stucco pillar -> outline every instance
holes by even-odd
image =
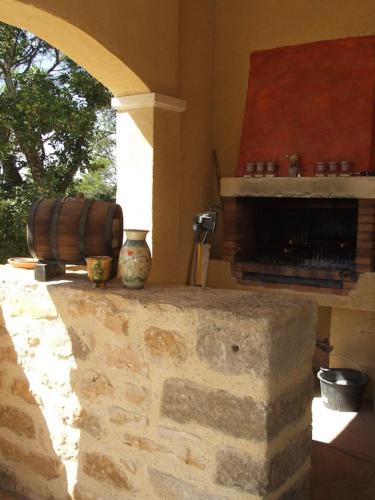
[[[117,146],[116,158],[117,166],[117,201],[124,211],[124,228],[136,228],[149,230],[148,241],[153,257],[153,262],[150,282],[159,283],[175,283],[177,278],[179,230],[180,200],[180,129],[181,112],[186,108],[186,101],[155,93],[112,98],[112,106],[117,112],[117,128],[116,132]]]

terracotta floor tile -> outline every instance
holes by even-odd
[[[375,498],[375,472],[374,474],[368,483],[363,491],[363,500],[374,500]]]
[[[0,500],[17,500],[20,498],[10,493],[4,492],[0,490]]]
[[[313,439],[311,495],[311,500],[375,500],[375,414],[372,406],[365,404],[359,413],[346,413],[338,412],[326,409],[316,397],[313,406]]]

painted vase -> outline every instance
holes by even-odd
[[[126,288],[139,289],[143,289],[151,268],[151,255],[150,250],[145,239],[148,232],[147,230],[143,230],[125,229],[126,240],[120,251],[119,260],[119,270],[123,284]]]
[[[108,256],[91,256],[86,258],[88,278],[94,283],[94,287],[98,287],[103,288],[106,286],[106,282],[111,278],[112,264],[112,257]]]

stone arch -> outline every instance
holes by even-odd
[[[0,4],[0,21],[28,30],[62,51],[78,64],[84,68],[93,76],[104,85],[116,96],[149,92],[149,88],[135,72],[102,44],[98,42],[95,38],[71,23],[41,8],[36,7],[19,0],[2,0]]]
[[[114,95],[113,106],[117,111],[116,135],[117,139],[116,163],[117,167],[117,201],[124,210],[124,226],[149,230],[148,241],[152,251],[153,263],[150,281],[161,283],[185,282],[186,271],[178,273],[179,259],[179,227],[181,176],[175,174],[180,169],[181,149],[181,128],[180,115],[185,109],[185,102],[174,97],[179,91],[179,31],[179,1],[150,2],[146,0],[109,0],[105,6],[91,0],[82,0],[74,4],[69,0],[0,0],[0,21],[28,30],[62,51],[109,89]]]

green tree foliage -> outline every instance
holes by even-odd
[[[107,171],[113,162],[112,152],[113,146],[114,121],[110,109],[110,92],[69,58],[39,38],[21,29],[0,23],[0,240],[0,261],[10,255],[25,253],[24,229],[29,208],[33,200],[46,196],[59,196],[77,191],[103,198],[113,196],[113,185],[109,189],[106,183],[113,182]],[[93,181],[88,172],[93,172]],[[95,190],[91,185],[96,184]]]
[[[114,129],[115,123],[112,109],[106,109],[99,112],[95,133],[91,144],[94,160],[89,168],[75,183],[73,188],[75,192],[83,193],[85,197],[109,201],[114,201],[116,194],[116,172],[113,153],[114,147]]]
[[[0,200],[0,263],[4,263],[10,256],[25,256],[29,254],[26,240],[26,223],[29,210],[34,200],[40,196],[36,186],[30,183],[14,187],[11,198],[3,196]]]

